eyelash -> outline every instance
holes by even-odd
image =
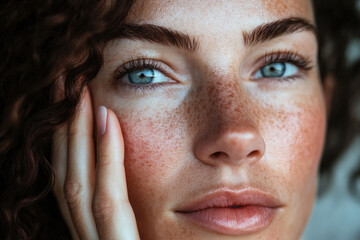
[[[129,73],[136,70],[150,69],[154,69],[159,71],[163,73],[165,75],[169,75],[169,72],[157,62],[152,59],[141,58],[137,59],[133,59],[121,65],[115,72],[114,79],[117,81],[119,81],[121,86],[124,86],[129,88],[132,90],[136,91],[140,90],[140,91],[144,92],[148,90],[153,90],[167,86],[164,84],[147,84],[139,85],[127,83],[120,81],[119,80]]]
[[[133,59],[123,64],[115,71],[114,78],[117,82],[120,82],[120,85],[127,87],[135,91],[139,90],[143,92],[148,91],[154,90],[162,87],[166,87],[168,84],[146,84],[140,85],[132,84],[120,81],[119,80],[129,73],[136,70],[149,69],[153,69],[157,70],[161,72],[165,75],[169,75],[169,72],[159,63],[152,59],[140,58],[138,59]],[[309,71],[314,67],[309,64],[311,64],[311,60],[291,50],[287,50],[285,51],[279,51],[270,53],[266,53],[262,58],[261,62],[261,67],[256,70],[257,71],[265,66],[269,64],[280,62],[289,63],[294,65],[304,71]],[[299,76],[290,76],[277,79],[275,77],[274,80],[283,81],[290,81]]]
[[[256,71],[260,70],[262,68],[267,65],[274,63],[278,63],[280,62],[293,64],[301,70],[307,72],[311,70],[314,66],[310,64],[313,62],[309,59],[310,58],[305,57],[298,53],[291,50],[287,50],[283,51],[279,51],[270,53],[266,53],[264,57],[262,57],[261,63],[261,67],[259,67]],[[272,80],[283,81],[288,81],[293,80],[299,77],[297,74],[296,76],[292,76],[279,78],[275,78]]]

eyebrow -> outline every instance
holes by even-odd
[[[145,40],[153,43],[157,43],[168,46],[172,46],[192,52],[194,52],[199,48],[199,43],[196,39],[191,37],[187,34],[168,28],[156,25],[150,24],[125,24],[120,30],[118,35],[116,37],[122,38],[135,39]]]
[[[296,32],[305,31],[309,31],[314,33],[316,38],[318,39],[318,34],[317,27],[305,19],[301,18],[294,17],[290,18],[287,18],[268,23],[258,26],[249,32],[243,31],[243,40],[246,47],[250,47],[270,40],[284,35],[291,34]]]
[[[172,46],[192,52],[195,52],[199,47],[199,41],[185,33],[180,32],[169,28],[151,24],[143,24],[129,23],[123,25],[116,34],[115,38],[123,38],[144,40],[153,43],[158,43],[167,46]],[[309,31],[314,33],[317,39],[318,37],[317,27],[305,19],[296,17],[291,17],[260,25],[249,31],[242,31],[243,39],[245,47],[249,47],[268,41],[277,37],[302,31]]]

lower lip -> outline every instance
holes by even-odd
[[[191,221],[208,229],[219,233],[231,235],[235,235],[251,233],[260,231],[264,229],[270,225],[276,213],[276,208],[271,208],[267,207],[248,205],[250,206],[244,206],[237,208],[209,208],[197,211],[191,212],[183,212],[181,213]]]

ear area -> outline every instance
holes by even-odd
[[[329,116],[331,111],[331,106],[334,90],[336,86],[336,80],[334,75],[333,74],[329,74],[325,76],[323,84],[324,93],[325,99],[327,116]]]

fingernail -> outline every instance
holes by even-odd
[[[98,109],[96,118],[97,126],[97,133],[98,137],[99,137],[103,136],[106,130],[107,116],[107,108],[103,106],[100,106]]]

